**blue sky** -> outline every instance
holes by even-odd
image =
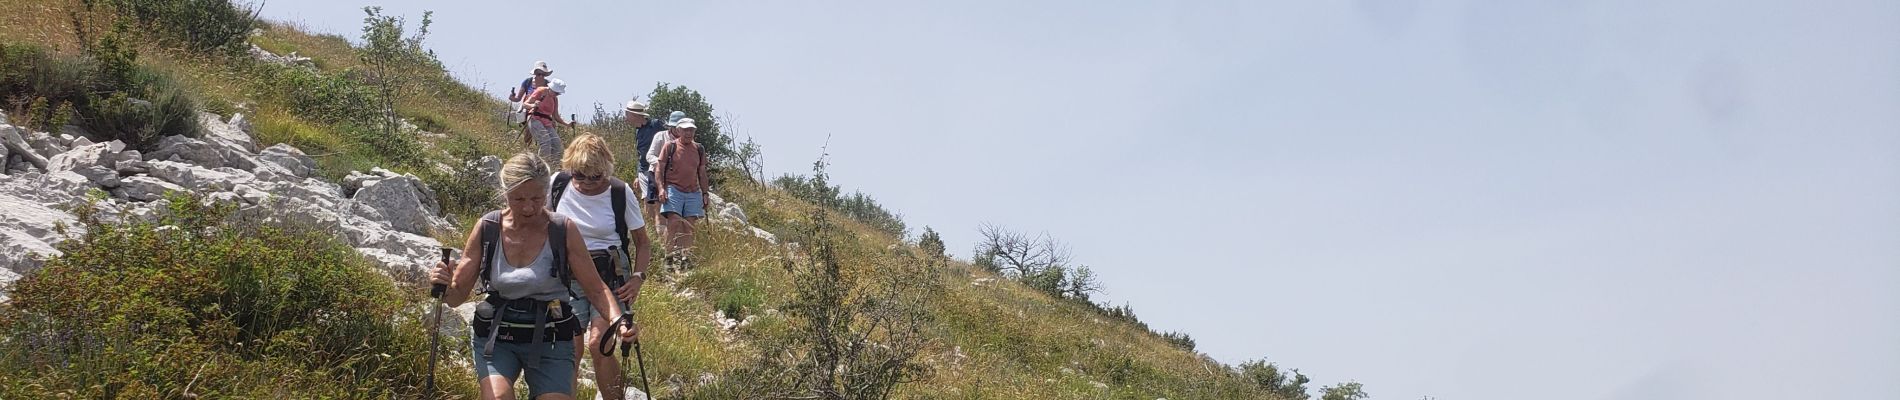
[[[1309,372],[1321,385],[1354,378],[1378,399],[1892,399],[1900,395],[1900,199],[1900,2],[1369,0],[1321,2],[796,2],[525,2],[432,0],[381,3],[396,15],[436,11],[430,45],[461,79],[503,96],[535,60],[548,60],[571,87],[564,112],[588,114],[590,102],[616,104],[663,81],[694,87],[765,148],[770,172],[805,172],[829,136],[834,181],[871,194],[916,227],[933,226],[965,257],[984,222],[1057,236],[1100,274],[1111,302],[1128,303],[1155,328],[1189,332],[1203,351],[1229,364],[1262,357]],[[280,0],[267,3],[263,15],[353,37],[360,28],[362,3]]]

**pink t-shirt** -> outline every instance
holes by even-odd
[[[530,102],[538,102],[535,107],[530,113],[530,117],[538,119],[549,125],[553,124],[552,116],[559,114],[558,99],[558,95],[549,88],[545,87],[537,88],[528,98]]]

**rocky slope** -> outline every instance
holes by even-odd
[[[4,173],[0,176],[0,284],[11,282],[39,267],[45,258],[60,255],[54,245],[77,234],[59,228],[77,229],[75,217],[69,210],[88,201],[91,192],[105,195],[98,203],[101,217],[109,221],[157,222],[166,208],[168,191],[194,191],[202,201],[235,205],[238,217],[269,224],[290,224],[333,232],[366,258],[397,278],[416,277],[434,259],[439,243],[432,234],[457,228],[440,214],[433,192],[416,177],[379,169],[351,173],[341,182],[329,182],[315,176],[316,162],[297,148],[282,143],[259,150],[241,113],[227,121],[209,112],[199,117],[206,133],[203,138],[164,137],[153,152],[141,153],[118,141],[97,143],[84,132],[69,126],[60,133],[35,132],[8,124],[0,115],[0,158],[4,158]],[[483,162],[477,168],[499,168],[499,162]]]

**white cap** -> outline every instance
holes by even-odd
[[[533,68],[533,72],[536,73],[551,75],[554,72],[548,66],[545,61],[536,61]]]
[[[680,129],[696,129],[695,121],[691,118],[684,118],[675,123],[674,127]]]
[[[558,94],[565,94],[566,89],[566,85],[563,81],[559,79],[549,78],[548,81],[548,88]]]

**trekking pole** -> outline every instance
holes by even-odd
[[[638,338],[631,343],[625,342],[620,343],[619,356],[623,367],[629,352],[635,356],[642,382],[641,391],[649,399],[653,398],[644,365],[643,356]],[[630,302],[618,301],[623,314],[609,325],[612,326],[623,326],[631,328],[635,325]],[[610,278],[610,288],[618,288],[625,285],[625,279],[616,269],[614,276]],[[619,255],[623,265],[632,266],[625,249],[609,248]],[[600,353],[613,355],[613,345],[603,339],[599,345]]]
[[[650,390],[650,386],[644,366],[643,353],[640,346],[639,340],[636,338],[632,345],[642,382],[642,392],[650,399],[654,397]],[[624,363],[625,354],[623,350],[622,358]],[[627,345],[623,343],[623,349]]]
[[[425,395],[434,395],[435,379],[435,372],[439,350],[439,333],[441,318],[442,298],[446,291],[447,285],[443,284],[432,284],[430,296],[436,300],[433,309],[433,321],[430,332],[431,344],[428,378],[425,388]],[[446,266],[450,261],[452,248],[441,248],[441,260]]]

